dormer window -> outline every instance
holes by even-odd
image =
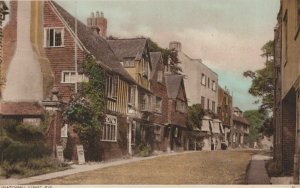
[[[134,68],[135,67],[135,63],[134,58],[125,58],[123,64],[124,67],[127,68]]]
[[[64,46],[64,29],[62,28],[45,28],[44,37],[45,38],[44,45],[46,47],[60,47]]]

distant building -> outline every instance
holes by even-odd
[[[232,118],[233,120],[233,124],[231,130],[231,138],[230,142],[232,147],[234,148],[239,147],[243,147],[248,145],[249,143],[248,138],[249,140],[250,126],[250,125],[248,121],[243,117],[243,113],[238,107],[234,107],[233,110]]]
[[[181,42],[172,41],[169,45],[169,49],[177,50],[178,54],[178,58],[181,63],[178,65],[182,68],[183,74],[186,78],[184,79],[186,90],[189,105],[197,104],[201,104],[203,108],[217,114],[218,100],[218,75],[203,63],[201,59],[194,59],[185,54],[182,50]]]
[[[230,131],[232,127],[233,122],[232,119],[233,102],[232,97],[229,92],[229,91],[218,86],[218,118],[222,121],[224,129],[224,137],[223,141],[225,142],[228,147],[230,144],[229,139],[230,141]]]

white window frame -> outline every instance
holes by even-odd
[[[205,86],[206,86],[206,76],[207,75],[203,74],[201,76],[201,84]]]
[[[162,113],[162,98],[160,97],[156,97],[155,100],[155,112],[160,113]]]
[[[62,71],[61,76],[61,83],[76,83],[77,79],[76,78],[76,72],[74,71]],[[74,72],[75,77],[75,81],[71,81],[71,76]],[[70,74],[68,75],[69,77],[69,79],[67,80],[64,79],[64,75],[66,74]]]
[[[216,91],[216,81],[212,80],[212,90],[215,91]]]
[[[135,106],[136,102],[136,94],[137,86],[135,85],[130,85],[128,88],[128,104],[132,106]]]
[[[44,47],[51,48],[60,47],[64,47],[64,27],[45,27],[44,30]],[[55,30],[57,30],[60,29],[61,31],[61,45],[57,46],[55,44]],[[47,37],[48,31],[52,30],[53,29],[54,31],[54,42],[53,40],[54,45],[52,46],[50,46],[50,42],[49,43],[48,45],[48,41],[51,41],[50,40],[50,39],[48,40],[48,36]]]
[[[101,141],[112,142],[117,142],[118,125],[117,118],[116,116],[108,115],[107,113],[105,120],[105,121],[102,127],[102,132]],[[112,132],[113,131],[115,132]]]
[[[163,82],[163,71],[162,70],[158,70],[157,75],[157,82]]]
[[[108,75],[107,75],[106,79],[105,90],[106,96],[111,99],[115,99],[117,98],[118,82],[118,76]]]
[[[183,113],[186,113],[186,105],[184,101],[177,99],[176,104],[176,111]]]

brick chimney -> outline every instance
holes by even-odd
[[[175,50],[179,52],[181,51],[181,43],[176,41],[173,41],[169,43],[169,49],[171,50]]]
[[[104,38],[108,37],[107,36],[107,20],[104,16],[103,12],[99,13],[99,11],[97,11],[95,16],[94,12],[92,12],[90,17],[87,18],[87,26],[93,29],[95,33],[99,35]]]

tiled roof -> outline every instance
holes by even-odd
[[[235,115],[236,114],[232,114],[233,121],[237,121],[247,125],[251,125],[249,123],[244,117]]]
[[[157,64],[158,65],[160,58],[161,60],[161,54],[162,56],[161,52],[150,52],[150,57],[152,65],[152,70],[154,71],[151,71],[151,78],[152,78],[154,73],[156,69]]]
[[[107,41],[99,35],[95,34],[91,29],[81,22],[82,21],[77,20],[77,36],[86,49],[95,57],[97,61],[99,61],[108,67],[110,67],[112,70],[126,78],[126,79],[130,81],[134,81],[132,78],[123,67],[120,63],[119,59],[116,56],[110,47]],[[55,2],[53,1],[49,1],[57,10],[61,16],[72,30],[75,31],[75,18],[59,5]]]
[[[38,116],[42,115],[44,111],[42,106],[39,103],[35,102],[1,102],[0,105],[0,115],[8,116],[12,116],[16,115],[21,116]]]
[[[108,40],[108,42],[111,47],[118,58],[122,60],[125,58],[133,58],[136,60],[140,60],[142,57],[143,52],[147,43],[147,39],[143,38],[135,38],[131,39],[118,39]]]
[[[168,96],[169,98],[173,98],[173,99],[177,98],[177,94],[178,95],[181,83],[183,80],[183,75],[177,75],[171,74],[169,75],[165,75],[165,79],[167,88]]]

